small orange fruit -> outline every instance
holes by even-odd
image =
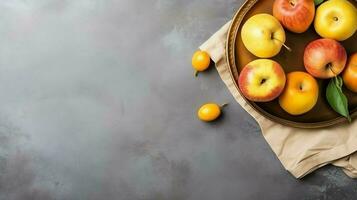
[[[210,57],[207,52],[198,50],[200,51],[198,51],[195,52],[192,58],[192,65],[195,70],[195,76],[197,76],[198,72],[201,72],[205,70],[209,67],[210,63]]]
[[[220,106],[217,104],[213,103],[209,103],[200,107],[197,114],[199,119],[203,121],[208,122],[212,121],[218,118],[221,114],[221,108],[225,106],[227,104]]]

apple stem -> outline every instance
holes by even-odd
[[[292,52],[292,49],[283,42],[280,40],[276,38],[273,38],[276,40],[280,42],[280,44],[281,42],[283,46],[290,52]]]
[[[281,44],[290,52],[292,52],[292,49],[289,47],[284,43]]]
[[[332,67],[329,67],[329,68],[334,75],[336,77],[338,74],[334,71],[333,71]]]
[[[196,70],[194,72],[194,76],[197,77],[199,72]]]

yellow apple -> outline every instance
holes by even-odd
[[[279,63],[269,59],[258,59],[249,63],[244,67],[240,73],[238,82],[240,90],[244,96],[248,99],[252,101],[259,102],[267,102],[273,100],[279,96],[283,90],[285,85],[286,79],[284,71]]]
[[[287,75],[287,80],[286,85],[284,90],[279,98],[279,103],[282,108],[287,112],[292,115],[300,115],[305,113],[312,109],[315,105],[318,99],[319,88],[317,82],[314,77],[307,73],[303,72],[297,72],[292,72]]]
[[[340,41],[344,41],[350,37],[356,32],[357,28],[357,10],[352,3],[347,0],[329,0],[320,5],[317,9],[314,24],[316,32],[322,37],[327,38],[334,39]]]
[[[269,14],[257,14],[248,19],[242,27],[241,36],[244,45],[248,50],[250,52],[256,56],[262,58],[269,58],[277,55],[280,51],[286,39],[285,32],[282,26],[278,20],[273,16]]]

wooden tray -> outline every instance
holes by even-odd
[[[319,84],[320,92],[317,104],[311,111],[299,116],[294,116],[287,113],[280,107],[277,100],[265,103],[256,103],[245,99],[254,109],[264,116],[278,123],[294,127],[303,128],[318,128],[327,127],[348,121],[335,112],[328,104],[325,95],[328,80],[321,80],[317,79]],[[238,85],[238,74],[247,63],[257,58],[249,52],[243,45],[240,35],[241,27],[247,19],[256,14],[261,13],[267,13],[272,14],[272,8],[274,0],[247,0],[237,12],[234,17],[227,37],[227,59],[232,77],[235,81],[235,86],[240,92]],[[292,48],[292,53],[283,48],[279,54],[271,59],[280,63],[286,73],[294,71],[306,71],[303,64],[303,54],[305,46],[310,42],[321,37],[315,32],[313,24],[307,32],[300,34],[292,33],[285,29],[287,39],[286,44]],[[349,108],[352,118],[356,118],[357,114],[357,94],[350,91],[344,88],[344,92],[348,98]],[[342,42],[347,51],[348,55],[357,51],[357,33],[346,41]],[[357,7],[357,1],[349,1]]]

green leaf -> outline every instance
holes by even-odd
[[[324,0],[314,0],[316,6],[322,3]]]
[[[333,109],[334,110],[338,113],[347,118],[349,122],[351,122],[351,118],[349,114],[348,107],[348,101],[342,90],[343,81],[341,77],[338,76],[332,79],[331,79],[327,87],[326,93],[326,97],[328,102]]]

